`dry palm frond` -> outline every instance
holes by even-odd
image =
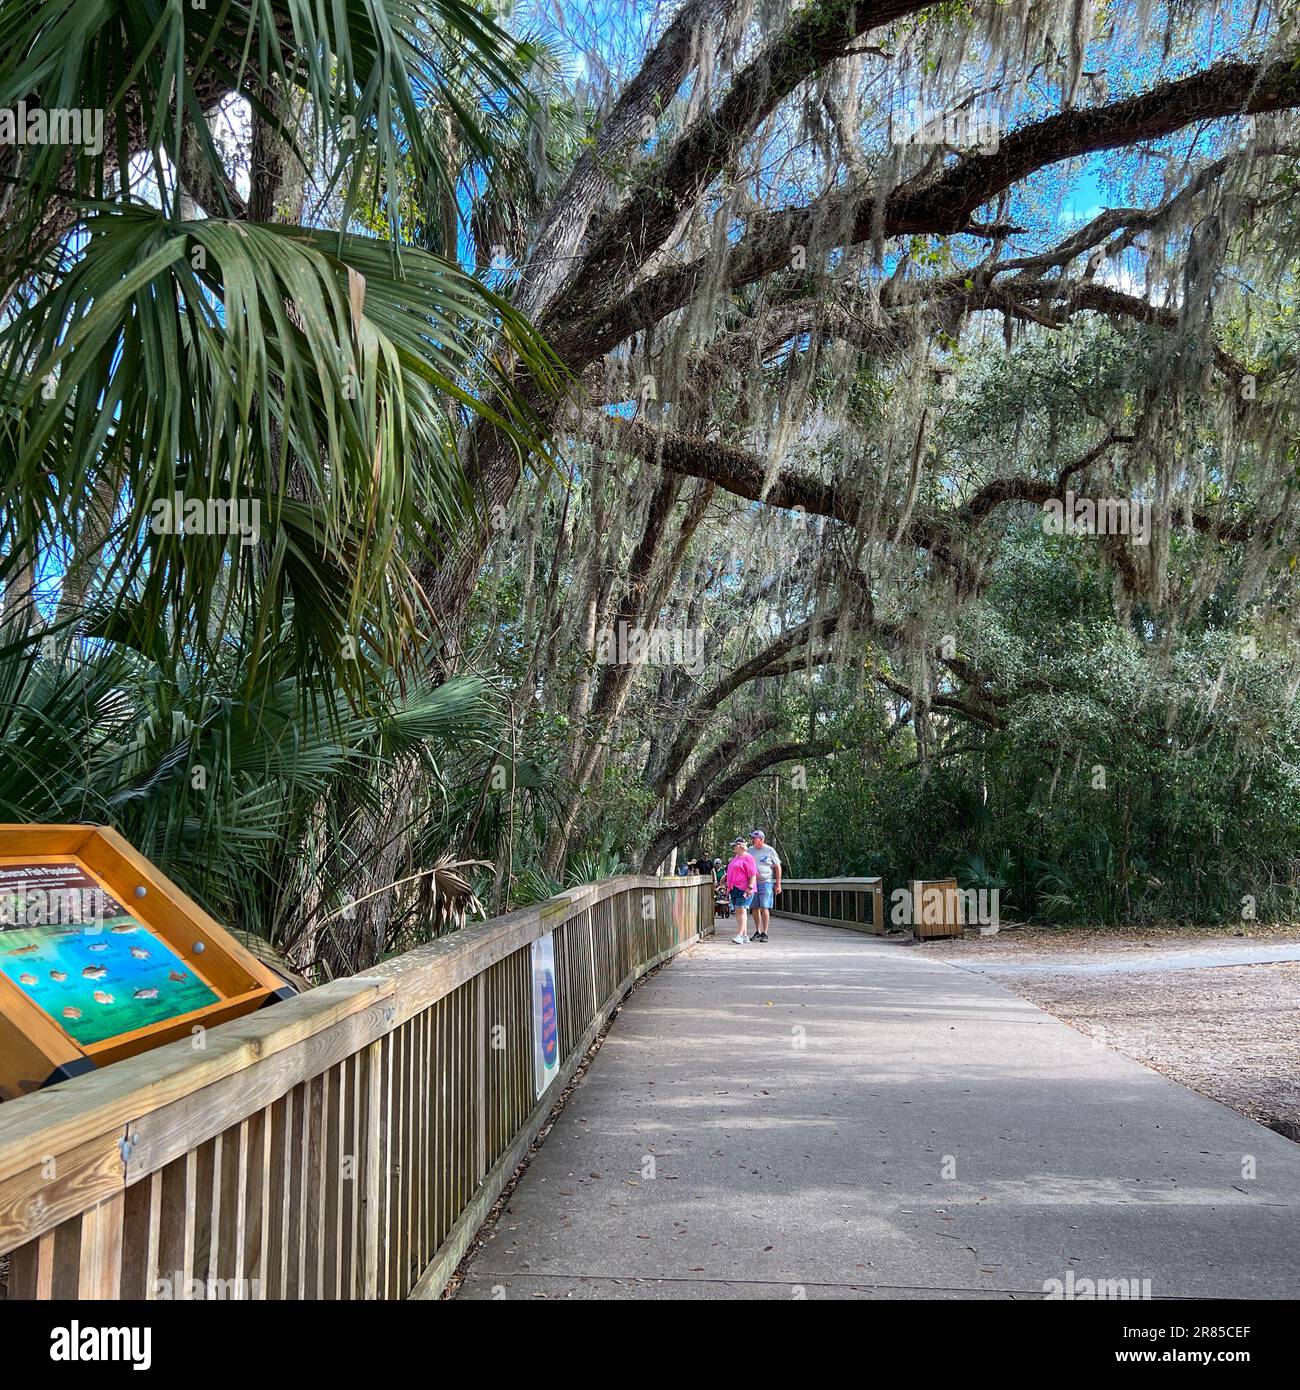
[[[459,929],[470,915],[485,916],[484,907],[463,871],[478,868],[491,868],[490,860],[458,860],[444,852],[430,868],[419,875],[413,912],[417,922],[430,928],[435,937]]]

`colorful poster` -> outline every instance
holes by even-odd
[[[63,864],[6,864],[0,867],[0,972],[83,1047],[218,1003],[216,993],[187,966],[167,943],[134,917],[75,862]]]
[[[549,933],[531,942],[533,1001],[535,1082],[536,1096],[540,1098],[557,1074],[560,1066],[557,1000],[553,935]]]

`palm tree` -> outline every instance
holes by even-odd
[[[491,691],[474,679],[436,681],[436,622],[411,573],[453,537],[466,497],[459,443],[474,418],[502,425],[521,451],[544,451],[516,386],[520,366],[553,391],[558,371],[546,346],[504,299],[462,268],[512,205],[535,208],[539,191],[526,150],[548,112],[546,55],[513,39],[468,0],[349,0],[323,7],[273,0],[14,0],[0,10],[0,112],[80,120],[74,144],[12,143],[0,152],[0,819],[111,821],[233,927],[259,932],[319,978],[362,967],[476,908],[472,884],[447,849],[461,840],[453,818],[494,747]],[[561,119],[546,138],[568,139]]]
[[[11,0],[0,15],[0,107],[30,114],[86,113],[79,145],[13,144],[0,162],[0,574],[9,636],[30,636],[51,618],[50,590],[63,589],[58,621],[84,621],[83,595],[116,604],[128,597],[137,622],[198,662],[232,639],[256,661],[272,649],[302,674],[330,667],[355,694],[363,666],[397,665],[429,618],[410,572],[414,557],[445,546],[466,498],[457,441],[470,417],[501,423],[523,451],[541,447],[512,380],[518,362],[554,386],[554,360],[520,315],[457,264],[451,244],[438,255],[414,243],[429,210],[455,207],[457,170],[467,162],[492,174],[505,114],[528,107],[527,74],[535,55],[465,0],[355,0],[319,7],[274,0],[210,0],[200,6],[141,0]],[[256,504],[257,527],[181,529],[168,508],[179,494],[195,519],[231,517],[230,503]],[[307,184],[319,189],[328,220],[304,213]],[[233,119],[241,152],[219,133]]]
[[[455,786],[487,751],[494,720],[490,694],[478,678],[383,680],[364,691],[363,710],[320,677],[308,682],[271,674],[276,661],[265,660],[250,674],[248,655],[227,644],[217,661],[202,667],[100,636],[53,662],[20,640],[0,647],[0,821],[111,822],[226,924],[265,937],[293,963],[317,977],[348,973],[438,931],[477,900],[440,847],[451,841]],[[396,829],[404,856],[367,836],[397,767],[410,791]],[[383,919],[357,916],[353,904],[372,889],[374,857],[391,859],[400,888]],[[382,939],[362,939],[375,919],[385,922]]]

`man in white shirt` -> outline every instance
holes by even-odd
[[[751,832],[751,845],[749,852],[757,867],[757,886],[753,910],[755,934],[751,939],[761,942],[767,942],[771,910],[774,904],[774,896],[781,893],[782,864],[776,850],[766,843],[765,831],[759,829]]]

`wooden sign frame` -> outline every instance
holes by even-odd
[[[937,880],[912,880],[913,931],[916,938],[922,940],[963,936],[962,904],[956,879]],[[933,907],[936,902],[941,905],[941,914],[934,913]]]
[[[147,1050],[293,995],[295,990],[241,944],[112,828],[89,825],[0,824],[0,866],[74,864],[122,905],[144,928],[156,935],[217,998],[214,1003],[91,1043],[80,1043],[16,984],[0,972],[0,1101]],[[0,929],[0,950],[6,934]]]

